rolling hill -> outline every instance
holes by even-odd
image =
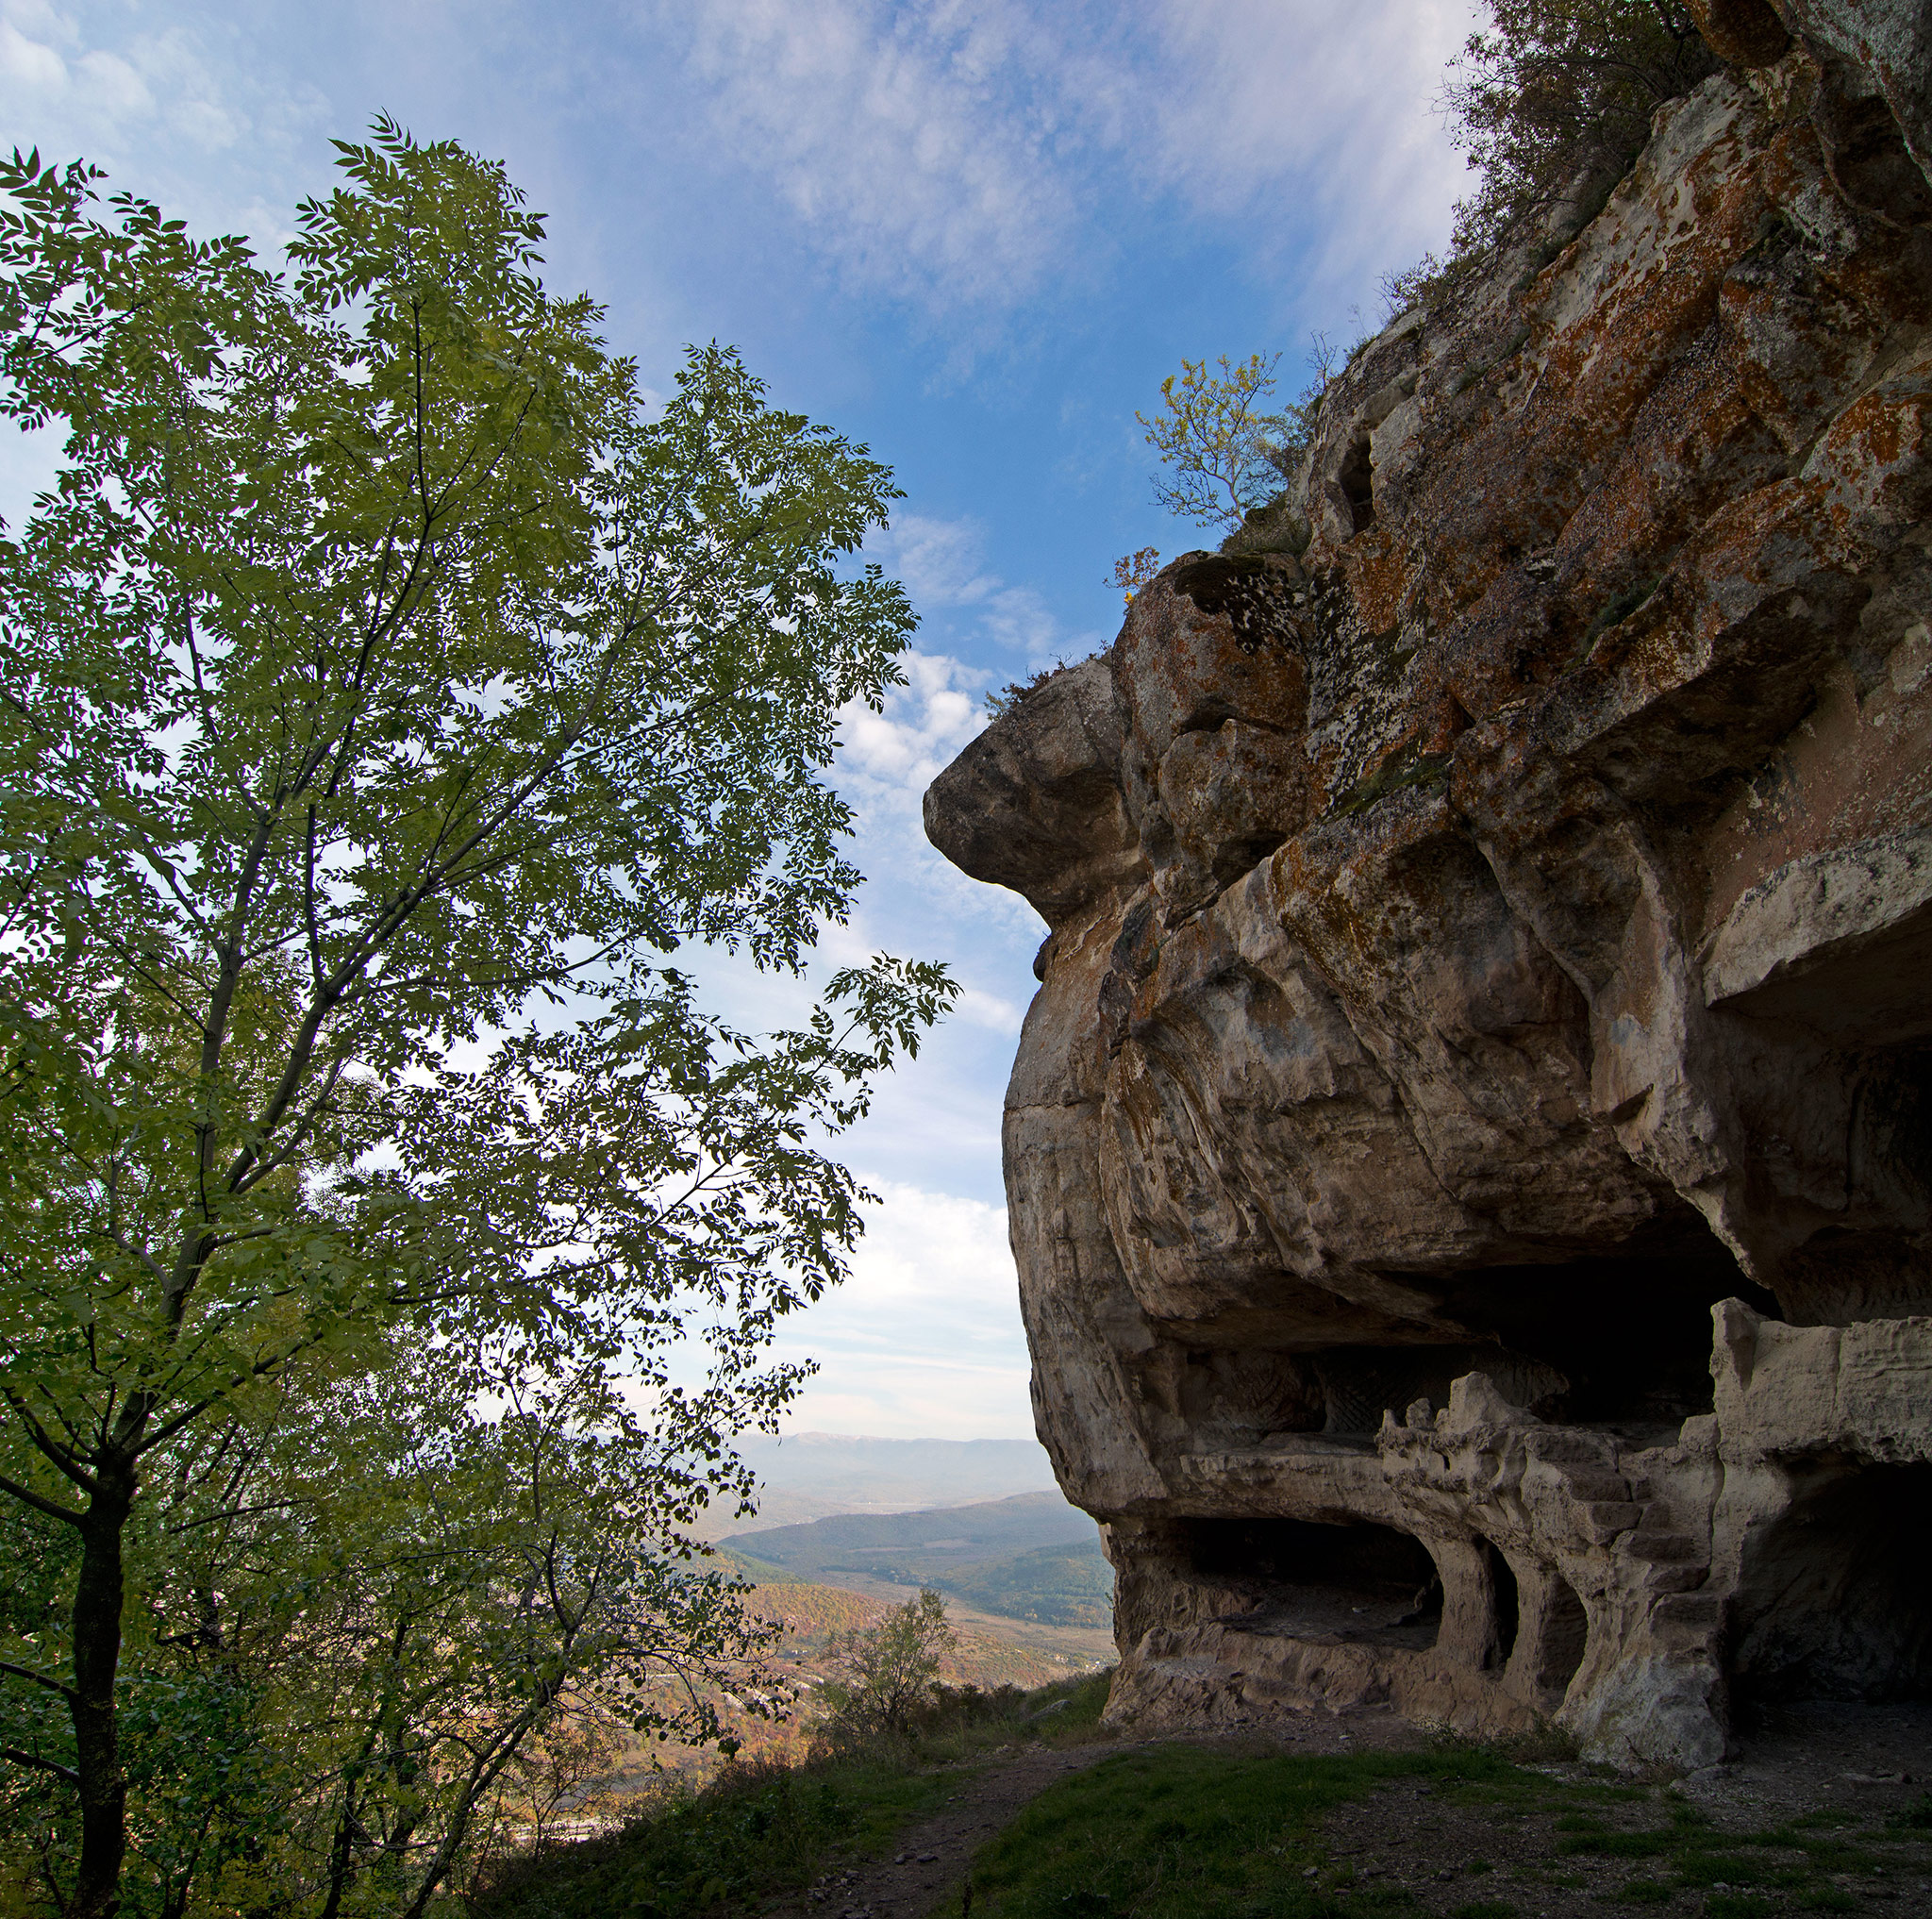
[[[790,1577],[834,1585],[850,1581],[868,1586],[932,1586],[986,1612],[1044,1624],[1105,1627],[1111,1617],[1111,1578],[1093,1521],[1056,1493],[1036,1492],[972,1505],[888,1513],[852,1513],[737,1534],[727,1549],[751,1577],[768,1579],[773,1567]]]

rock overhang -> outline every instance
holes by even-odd
[[[927,794],[929,835],[965,871],[1024,893],[1051,926],[1008,1101],[1008,1181],[1041,1428],[1070,1494],[1102,1518],[1120,1576],[1118,1716],[1197,1720],[1376,1698],[1479,1730],[1556,1718],[1606,1759],[1698,1764],[1724,1750],[1733,1688],[1901,1692],[1932,1686],[1932,1580],[1874,1537],[1875,1512],[1932,1519],[1932,1062],[1924,847],[1932,831],[1932,563],[1923,401],[1932,371],[1932,232],[1848,193],[1829,159],[1830,76],[1802,22],[1774,67],[1721,75],[1659,115],[1651,147],[1599,217],[1525,284],[1478,288],[1456,312],[1408,315],[1365,350],[1327,399],[1291,508],[1312,531],[1300,555],[1184,556],[1138,595],[1109,653],[1052,676],[980,736]],[[1804,1604],[1780,1580],[1807,1537],[1822,1542]]]

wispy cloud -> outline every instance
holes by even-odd
[[[258,23],[175,8],[122,10],[56,6],[49,0],[0,0],[0,115],[13,139],[37,144],[45,160],[84,157],[106,167],[111,183],[155,198],[200,230],[242,231],[271,249],[286,238],[291,203],[312,180],[296,181],[294,149],[333,119],[330,105],[316,86],[258,56],[251,40]],[[230,156],[245,152],[248,162],[238,177]]]
[[[889,532],[874,541],[870,547],[902,581],[917,608],[977,605],[1001,588],[999,579],[984,569],[984,533],[972,520],[933,518],[908,511],[895,515]]]
[[[766,177],[797,216],[823,236],[831,255],[866,285],[918,294],[942,284],[953,296],[1000,302],[1008,290],[1032,288],[1046,272],[1075,214],[1074,197],[1052,153],[1062,111],[1050,76],[1049,43],[1023,8],[999,4],[902,7],[878,0],[707,0],[653,8],[658,24],[685,28],[688,74],[706,92],[713,124],[727,150]]]
[[[1166,0],[1138,14],[1090,0],[1024,5],[1018,0],[935,0],[919,8],[872,0],[658,0],[646,16],[681,46],[687,73],[722,151],[767,182],[812,236],[818,252],[852,281],[942,309],[1012,309],[1093,258],[1072,235],[1123,194],[1177,197],[1191,215],[1211,222],[1271,216],[1282,230],[1297,227],[1311,200],[1347,218],[1326,263],[1338,275],[1402,262],[1440,234],[1462,173],[1428,107],[1477,9],[1471,0],[1365,0],[1341,10],[1321,0]]]
[[[1109,637],[1099,629],[1070,628],[1055,614],[1037,589],[1008,583],[987,565],[984,529],[971,518],[943,519],[905,512],[895,518],[889,531],[868,542],[867,553],[901,580],[921,614],[961,645],[961,650],[980,652],[988,642],[1004,656],[1032,671],[1091,653]]]

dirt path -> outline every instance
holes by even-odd
[[[982,1770],[961,1767],[958,1792],[942,1812],[902,1831],[885,1856],[848,1860],[818,1880],[802,1898],[794,1895],[767,1909],[768,1919],[924,1919],[960,1883],[974,1851],[1054,1782],[1141,1742],[1117,1739],[1060,1747],[1027,1746],[992,1755]],[[1268,1742],[1300,1752],[1324,1753],[1402,1746],[1418,1743],[1422,1735],[1389,1712],[1336,1715],[1312,1711],[1292,1729],[1271,1732]],[[1253,1732],[1240,1732],[1224,1736],[1252,1740]]]
[[[993,1758],[989,1768],[975,1777],[962,1768],[958,1794],[941,1813],[901,1831],[885,1858],[850,1860],[825,1876],[806,1894],[767,1910],[787,1919],[914,1919],[928,1912],[963,1876],[974,1851],[1052,1783],[1121,1749],[1116,1742],[1062,1748],[1031,1747]]]

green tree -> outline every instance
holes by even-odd
[[[1470,37],[1444,90],[1453,137],[1480,178],[1478,188],[1458,207],[1450,273],[1474,262],[1535,222],[1567,213],[1570,230],[1595,213],[1648,139],[1652,116],[1662,104],[1688,92],[1720,64],[1697,31],[1692,11],[1682,0],[1490,0],[1488,25]],[[1405,304],[1424,292],[1439,271],[1430,259],[1421,271],[1390,281],[1391,299]]]
[[[774,409],[731,351],[692,349],[658,418],[598,336],[599,309],[542,288],[540,225],[497,166],[380,123],[370,144],[341,146],[341,186],[300,209],[285,274],[123,194],[102,206],[95,170],[15,156],[0,175],[0,406],[20,426],[66,435],[60,478],[0,551],[0,1393],[11,1420],[0,1454],[14,1545],[41,1572],[11,1603],[8,1757],[59,1808],[42,1864],[66,1912],[110,1915],[123,1899],[135,1715],[123,1657],[181,1639],[188,1541],[227,1522],[159,1523],[163,1483],[239,1515],[248,1505],[205,1436],[257,1447],[287,1392],[312,1408],[383,1368],[439,1404],[526,1377],[573,1404],[578,1446],[632,1406],[614,1382],[636,1374],[659,1478],[639,1523],[674,1536],[715,1488],[742,1489],[728,1434],[783,1404],[798,1376],[758,1363],[774,1321],[840,1277],[864,1194],[815,1144],[862,1113],[869,1086],[942,1010],[952,990],[940,969],[886,960],[838,975],[801,1030],[759,1043],[702,1015],[671,954],[696,941],[796,973],[859,878],[840,850],[849,815],[824,779],[841,707],[882,700],[914,621],[897,586],[846,560],[896,495],[886,470],[825,429]],[[195,1695],[235,1733],[227,1753],[258,1736],[258,1700],[225,1678]],[[710,1343],[706,1384],[675,1385],[666,1354],[695,1325]],[[675,1620],[681,1602],[641,1556],[620,1582]]]
[[[1275,388],[1275,368],[1281,356],[1256,354],[1240,364],[1219,356],[1220,375],[1209,373],[1208,361],[1183,361],[1181,374],[1162,380],[1162,408],[1153,419],[1136,412],[1147,443],[1154,448],[1167,473],[1154,483],[1154,502],[1169,512],[1200,525],[1233,528],[1252,510],[1265,505],[1280,489],[1283,479],[1277,464],[1290,426],[1282,416],[1262,410]],[[1131,558],[1116,581],[1130,597],[1134,583]]]
[[[612,1407],[507,1377],[502,1413],[480,1418],[466,1381],[419,1349],[409,1361],[318,1392],[285,1393],[274,1420],[202,1431],[197,1457],[156,1488],[128,1542],[141,1600],[123,1669],[128,1770],[139,1810],[129,1877],[156,1910],[422,1912],[439,1890],[519,1836],[540,1744],[568,1745],[586,1728],[622,1727],[629,1738],[706,1737],[717,1732],[716,1688],[747,1675],[761,1631],[744,1618],[737,1584],[665,1549],[675,1479]]]
[[[827,1650],[850,1677],[829,1694],[835,1713],[828,1731],[836,1739],[906,1734],[921,1708],[933,1699],[943,1656],[956,1644],[941,1594],[927,1587],[875,1625],[833,1637]]]

